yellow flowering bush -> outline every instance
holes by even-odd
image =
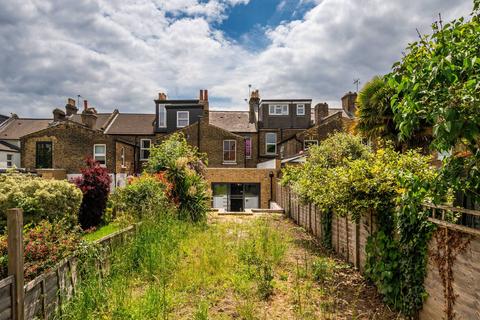
[[[10,208],[22,208],[24,211],[24,218],[25,224],[32,222],[36,223],[41,220],[47,220],[54,222],[62,220],[69,227],[76,225],[78,221],[78,213],[82,197],[81,191],[74,185],[64,180],[48,180],[35,176],[17,173],[7,173],[0,176],[0,229],[4,228],[6,224],[6,210]]]

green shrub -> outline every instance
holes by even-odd
[[[32,222],[36,223],[44,219],[52,222],[63,221],[67,227],[71,227],[77,224],[79,208],[82,200],[82,192],[73,184],[63,180],[48,180],[30,175],[15,173],[0,174],[0,230],[6,225],[6,210],[10,208],[22,208],[24,212],[24,220],[26,224]]]
[[[208,184],[204,176],[206,167],[206,162],[205,155],[199,153],[197,149],[188,144],[182,133],[174,133],[168,139],[164,141],[158,146],[151,148],[147,169],[148,173],[164,173],[166,178],[172,185],[172,189],[170,195],[170,199],[177,205],[180,218],[195,221],[199,221],[204,219],[209,208],[209,203],[210,197]]]
[[[127,214],[135,219],[142,219],[143,213],[154,210],[160,205],[166,205],[167,199],[167,193],[170,193],[171,186],[162,175],[158,175],[142,174],[139,178],[133,178],[124,188],[117,188],[112,197],[115,209]]]
[[[428,244],[432,229],[431,223],[427,219],[427,214],[421,209],[421,203],[432,198],[431,185],[437,177],[437,172],[430,167],[430,158],[422,155],[415,151],[408,151],[402,154],[389,147],[372,152],[367,146],[362,147],[359,139],[354,137],[346,138],[346,134],[337,134],[330,137],[326,146],[311,147],[311,155],[303,167],[286,169],[288,176],[287,182],[304,200],[311,201],[326,212],[332,211],[336,215],[347,216],[352,220],[358,221],[362,215],[375,214],[378,230],[368,238],[366,272],[367,277],[374,282],[388,304],[408,316],[414,314],[422,305],[425,294],[423,284],[426,273],[426,263]]]
[[[43,221],[34,226],[29,225],[24,228],[24,263],[25,280],[31,280],[55,265],[63,259],[71,255],[78,247],[81,242],[81,234],[79,228],[71,229],[65,229],[62,223],[51,223],[47,221]],[[0,278],[7,277],[8,257],[7,234],[0,237]]]

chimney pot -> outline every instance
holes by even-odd
[[[199,101],[203,101],[204,99],[204,91],[205,90],[201,89],[199,91]]]
[[[160,92],[158,96],[158,100],[163,100],[161,101],[167,100],[167,95],[165,93],[161,92]]]
[[[84,102],[84,110],[86,111],[88,108],[88,101],[86,100],[82,101]]]
[[[203,97],[205,101],[208,101],[208,90],[204,90],[204,96]]]

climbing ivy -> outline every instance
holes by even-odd
[[[421,307],[426,295],[423,284],[426,271],[427,249],[433,226],[427,219],[427,213],[423,211],[421,203],[430,197],[430,185],[436,176],[436,171],[430,168],[430,158],[422,155],[415,151],[411,151],[401,154],[389,146],[373,151],[367,147],[356,145],[360,141],[353,137],[345,138],[345,134],[338,134],[329,138],[327,146],[312,148],[310,157],[302,167],[284,169],[285,181],[302,197],[328,212],[341,216],[348,216],[351,220],[358,221],[362,215],[375,214],[377,231],[369,237],[366,249],[367,256],[366,275],[376,284],[386,303],[408,316],[413,316]],[[342,141],[336,149],[334,141]],[[331,234],[331,220],[329,230],[325,232]]]

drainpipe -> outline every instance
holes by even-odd
[[[273,199],[273,181],[274,173],[272,171],[269,173],[270,181],[270,195],[269,206]]]
[[[201,152],[200,147],[200,141],[201,127],[200,129],[202,118],[203,118],[202,116],[198,116],[199,120],[198,119],[197,132],[197,147],[199,152]]]

